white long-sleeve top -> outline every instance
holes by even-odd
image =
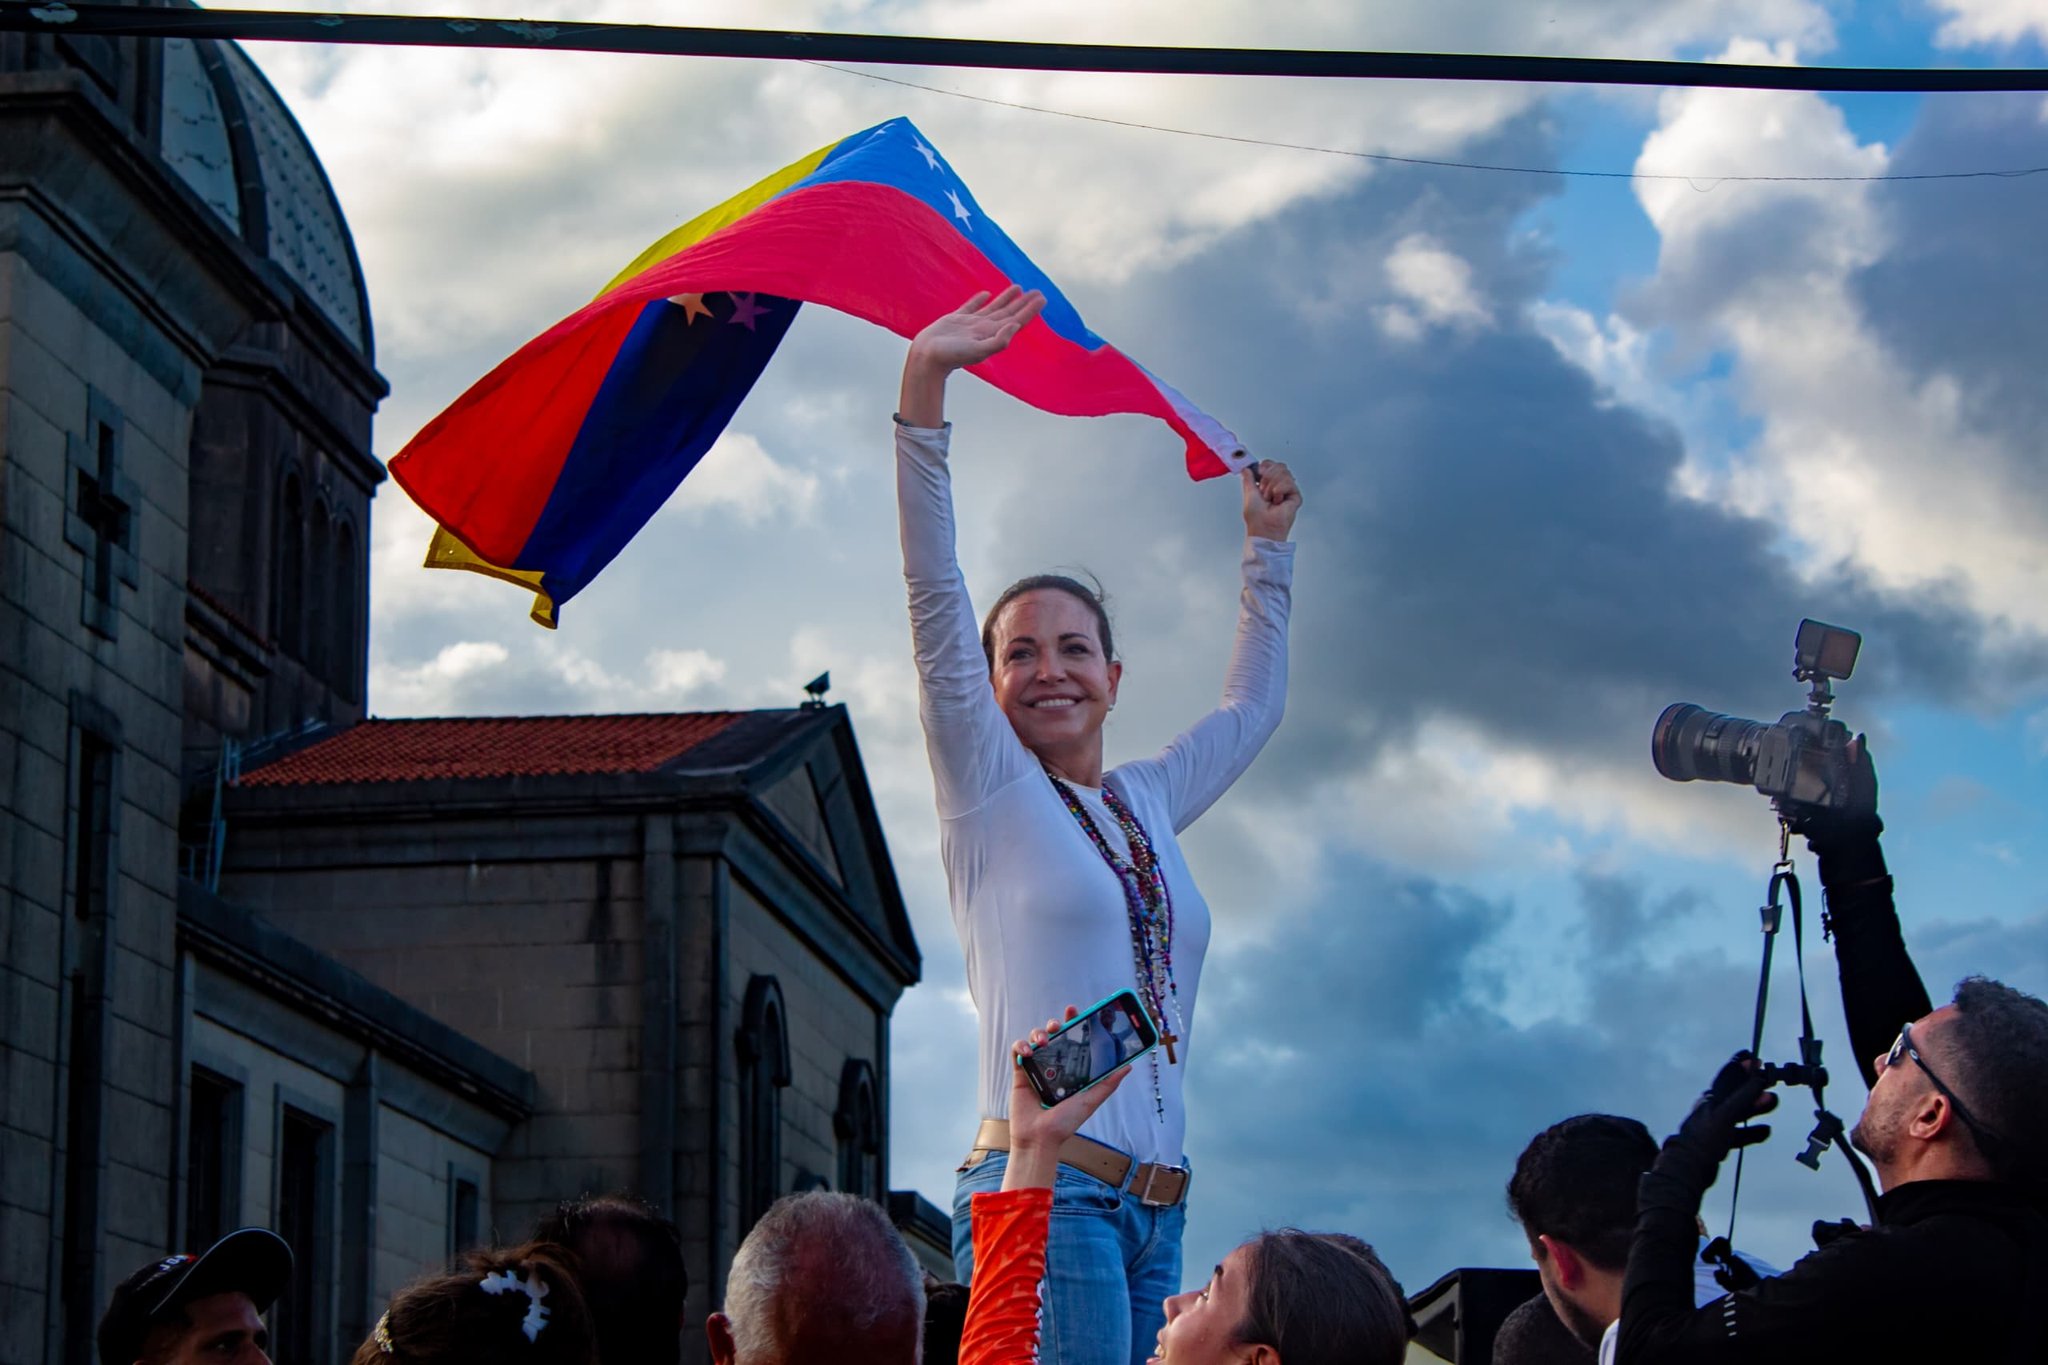
[[[1138,984],[1124,887],[1017,736],[995,698],[974,612],[957,561],[947,453],[949,431],[899,424],[896,435],[900,523],[920,691],[920,712],[933,772],[951,906],[979,1019],[980,1114],[1006,1118],[1011,1084],[1011,1044],[1071,1003],[1084,1005]],[[1246,542],[1237,634],[1220,705],[1154,756],[1114,767],[1104,777],[1148,833],[1171,898],[1178,1015],[1165,1021],[1179,1036],[1176,1065],[1157,1049],[1162,1117],[1156,1106],[1148,1058],[1081,1131],[1142,1161],[1183,1162],[1185,1129],[1182,1080],[1191,1052],[1197,994],[1211,927],[1211,914],[1187,867],[1176,839],[1248,766],[1280,722],[1286,687],[1286,640],[1294,546],[1251,537]],[[1111,847],[1128,857],[1128,843],[1097,788],[1073,787]]]

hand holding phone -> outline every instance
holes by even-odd
[[[1147,1052],[1160,1041],[1157,1028],[1134,991],[1125,988],[1080,1012],[1070,1006],[1064,1023],[1051,1020],[1043,1038],[1034,1033],[1032,1050],[1016,1059],[1041,1107],[1050,1107],[1078,1095]]]
[[[1063,1020],[1051,1019],[1027,1039],[1012,1044],[1015,1061],[1010,1107],[1011,1148],[1002,1186],[1004,1190],[1051,1188],[1057,1175],[1059,1150],[1115,1091],[1131,1070],[1127,1062],[1067,1100],[1047,1106],[1040,1102],[1026,1065],[1038,1049],[1062,1031]],[[1071,1005],[1065,1010],[1065,1023],[1071,1024],[1081,1013]]]

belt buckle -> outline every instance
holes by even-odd
[[[1188,1187],[1191,1182],[1191,1171],[1185,1166],[1154,1163],[1148,1166],[1143,1189],[1138,1189],[1135,1180],[1131,1192],[1143,1205],[1154,1208],[1171,1206],[1185,1199]],[[1172,1200],[1152,1198],[1152,1191],[1162,1174],[1177,1175],[1181,1178],[1177,1196]]]

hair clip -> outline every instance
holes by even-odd
[[[516,1291],[524,1294],[530,1303],[521,1324],[522,1330],[529,1342],[535,1341],[548,1320],[550,1310],[543,1306],[541,1300],[549,1293],[549,1287],[539,1276],[536,1269],[528,1268],[523,1282],[511,1269],[485,1275],[479,1282],[483,1292],[495,1295]]]
[[[381,1353],[388,1356],[396,1353],[389,1329],[389,1315],[387,1310],[378,1320],[373,1330],[373,1338]]]

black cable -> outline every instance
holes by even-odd
[[[1943,69],[1822,67],[1516,55],[1107,45],[743,29],[525,21],[463,17],[278,13],[264,10],[205,9],[38,0],[0,0],[0,31],[87,34],[108,37],[174,37],[297,42],[507,48],[1009,69],[1364,79],[1403,79],[1905,93],[2048,90],[2048,69]]]
[[[1125,128],[1252,146],[1316,153],[1401,165],[1501,173],[1637,181],[1684,181],[1697,190],[1704,183],[1709,190],[1722,183],[1867,183],[2027,177],[2048,172],[2048,166],[1977,171],[1841,176],[1809,175],[1714,175],[1594,170],[1483,163],[1379,153],[1226,134],[1149,123],[994,98],[820,61],[809,61],[805,64],[854,77],[1004,108]]]

